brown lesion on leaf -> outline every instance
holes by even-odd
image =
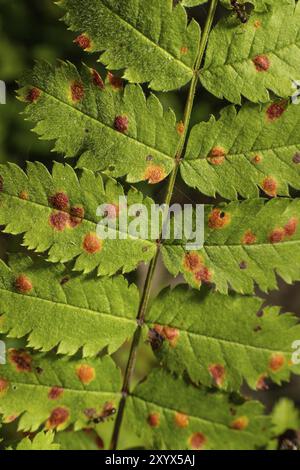
[[[256,165],[260,164],[262,162],[263,158],[261,155],[257,154],[252,158],[252,163]]]
[[[11,415],[3,417],[3,423],[8,424],[12,423],[17,420],[17,418],[20,416],[17,414],[11,414]],[[0,395],[1,397],[1,393]]]
[[[153,413],[150,413],[147,418],[147,421],[150,426],[156,428],[160,426],[160,414],[157,412]]]
[[[292,217],[287,223],[284,227],[284,231],[286,236],[291,237],[296,233],[298,228],[299,220],[297,217]]]
[[[185,254],[183,263],[184,267],[184,269],[191,272],[195,272],[199,269],[200,269],[203,264],[203,258],[197,252],[193,251],[186,254]]]
[[[26,200],[27,201],[29,200],[29,196],[28,192],[24,190],[25,191],[21,191],[19,194],[19,198],[22,200]]]
[[[95,254],[101,251],[103,246],[103,242],[98,236],[96,233],[89,233],[84,237],[83,244],[83,250],[89,254]]]
[[[27,352],[23,350],[10,349],[8,352],[8,359],[9,363],[11,363],[17,371],[18,372],[26,372],[28,373],[32,372],[32,359],[31,355]]]
[[[176,129],[178,134],[181,136],[183,135],[185,130],[185,126],[183,121],[179,121],[181,122],[177,123]]]
[[[246,416],[241,416],[237,418],[232,422],[230,427],[235,430],[241,431],[247,429],[247,428],[249,425],[249,418]]]
[[[199,269],[195,274],[195,278],[196,282],[201,283],[211,283],[213,277],[213,273],[212,272],[208,267],[203,265]]]
[[[294,164],[298,165],[299,163],[300,165],[300,152],[296,152],[293,156],[292,160]]]
[[[189,443],[189,447],[194,450],[202,450],[205,445],[207,441],[207,439],[204,434],[200,432],[196,432],[191,435],[188,442]]]
[[[286,111],[288,103],[286,100],[281,100],[283,101],[273,103],[267,108],[266,113],[267,119],[269,122],[273,122],[280,118],[285,111]]]
[[[231,221],[231,214],[226,212],[221,209],[216,208],[214,209],[213,209],[208,218],[208,227],[211,229],[222,229],[229,225]]]
[[[64,389],[60,387],[53,387],[49,390],[48,395],[49,400],[57,400],[62,397],[64,393]]]
[[[266,391],[270,388],[269,387],[266,381],[267,379],[267,374],[263,374],[261,375],[260,375],[256,383],[256,390],[259,391]]]
[[[110,71],[107,76],[108,80],[108,81],[112,87],[115,91],[121,90],[124,88],[124,84],[123,80],[120,77],[113,75]]]
[[[244,245],[252,245],[256,243],[257,242],[257,238],[255,234],[249,229],[244,233],[242,237],[241,242]]]
[[[49,197],[49,203],[51,207],[60,211],[68,211],[69,209],[70,201],[68,196],[65,192],[61,191],[59,191]]]
[[[128,116],[124,115],[117,115],[114,121],[114,129],[119,132],[123,134],[124,134],[128,131],[129,127],[129,120]]]
[[[82,222],[84,218],[85,214],[85,211],[83,206],[78,206],[80,205],[71,207],[70,212],[70,218],[69,223],[71,228],[75,228],[79,226]]]
[[[174,417],[175,424],[180,428],[187,428],[189,425],[189,419],[188,415],[184,414],[185,413],[176,412],[175,416]]]
[[[76,367],[76,374],[78,378],[84,385],[88,385],[95,380],[96,376],[96,373],[95,368],[87,364],[83,364]]]
[[[56,210],[50,214],[49,219],[49,223],[51,227],[55,230],[59,232],[63,232],[68,226],[69,228],[70,217],[68,213],[59,211],[58,213]]]
[[[226,152],[224,148],[223,147],[215,146],[210,152],[207,158],[209,163],[216,166],[222,165],[225,161],[226,156]]]
[[[23,274],[21,274],[16,278],[14,282],[14,286],[17,291],[22,294],[27,294],[31,292],[33,288],[33,286],[32,282],[29,277]]]
[[[0,398],[6,393],[9,388],[9,384],[8,380],[5,379],[0,377]]]
[[[30,103],[34,103],[37,102],[41,95],[41,90],[36,87],[34,87],[29,90],[28,90],[27,94],[25,98],[26,101]]]
[[[92,48],[92,42],[88,35],[85,33],[82,34],[78,36],[77,36],[73,42],[79,46],[81,48],[86,51],[90,51]]]
[[[269,241],[273,244],[280,243],[284,241],[286,235],[285,234],[285,230],[282,228],[276,228],[270,233],[269,237]]]
[[[182,46],[180,49],[180,54],[182,55],[186,55],[188,52],[188,47],[186,46]]]
[[[268,56],[264,55],[258,55],[252,60],[254,64],[257,71],[260,72],[265,72],[269,70],[271,64],[269,59]]]
[[[156,184],[160,182],[165,179],[166,175],[165,171],[163,167],[158,165],[149,165],[146,169],[143,179],[148,181],[149,184]]]
[[[254,23],[254,27],[255,29],[259,29],[262,25],[261,21],[259,20],[255,20]]]
[[[97,87],[102,90],[105,88],[105,85],[103,80],[101,76],[95,69],[91,69],[92,78],[93,84]]]
[[[225,377],[226,371],[225,373],[225,368],[223,365],[219,364],[210,364],[208,368],[210,374],[214,382],[218,387],[222,387],[224,383]]]
[[[49,429],[59,429],[63,427],[68,420],[70,416],[70,414],[69,410],[65,407],[58,407],[53,410],[52,411],[46,423],[46,428]]]
[[[267,195],[271,197],[275,197],[277,196],[278,188],[278,184],[277,180],[273,177],[272,176],[268,176],[263,180],[261,185],[263,190]]]
[[[169,326],[157,325],[154,325],[153,329],[165,340],[168,341],[169,345],[172,347],[176,347],[178,341],[180,336],[180,333],[178,329]]]
[[[272,372],[276,372],[280,370],[284,367],[286,360],[283,354],[281,353],[276,353],[272,355],[269,361],[269,368],[270,368]]]
[[[74,103],[77,103],[83,100],[85,95],[85,92],[84,87],[82,83],[78,81],[75,81],[71,83],[70,88],[71,94],[71,98]]]

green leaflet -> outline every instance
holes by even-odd
[[[229,286],[234,290],[240,293],[253,293],[255,283],[264,291],[272,290],[277,288],[276,273],[288,283],[300,279],[300,232],[299,228],[300,212],[300,199],[291,200],[282,198],[268,201],[261,199],[255,199],[242,202],[234,202],[216,207],[206,206],[205,231],[205,243],[203,248],[197,252],[188,253],[184,246],[180,246],[178,242],[164,245],[162,251],[164,262],[169,271],[175,276],[182,272],[188,283],[195,287],[199,287],[201,281],[214,283],[218,291],[226,294]]]
[[[109,404],[117,408],[120,397],[121,381],[121,375],[112,359],[107,357],[93,361],[70,361],[37,355],[32,355],[25,351],[9,350],[8,365],[1,366],[0,375],[2,383],[2,390],[0,400],[0,413],[4,414],[3,422],[10,422],[20,416],[19,429],[26,431],[36,431],[43,424],[47,430],[65,430],[69,425],[74,424],[76,429],[86,428],[93,414],[99,415],[103,412],[103,408]]]
[[[17,446],[16,450],[21,451],[33,451],[40,450],[55,451],[60,450],[60,445],[53,442],[54,438],[54,433],[50,432],[39,432],[31,441],[29,437],[24,438]]]
[[[218,193],[227,199],[236,199],[238,193],[246,198],[258,197],[259,193],[258,186],[266,192],[270,191],[267,183],[270,178],[274,181],[273,195],[289,195],[289,186],[300,189],[300,166],[298,162],[300,158],[300,106],[291,105],[280,108],[281,105],[275,102],[262,107],[257,105],[245,104],[238,113],[233,105],[223,109],[219,121],[213,117],[207,122],[202,122],[193,128],[189,140],[185,159],[182,163],[181,170],[183,178],[188,185],[196,188],[206,194],[214,196]],[[281,117],[277,119],[271,119],[274,108],[281,112]]]
[[[148,2],[141,0],[87,0],[83,3],[79,0],[61,0],[58,4],[67,12],[64,20],[72,31],[83,33],[91,41],[86,49],[90,52],[102,52],[99,60],[110,70],[116,70],[125,69],[124,76],[128,81],[138,83],[149,82],[152,89],[165,91],[178,88],[190,81],[193,75],[193,68],[196,58],[200,36],[199,25],[193,19],[188,26],[187,15],[184,8],[179,4],[173,9],[173,0],[152,0]]]
[[[123,187],[112,180],[108,180],[105,186],[100,175],[94,175],[91,171],[84,170],[79,178],[71,167],[60,164],[54,164],[52,176],[41,163],[28,163],[27,175],[17,166],[12,164],[0,165],[0,173],[2,180],[2,192],[0,192],[0,225],[6,225],[6,233],[19,234],[25,233],[24,244],[28,248],[40,253],[49,250],[48,260],[52,262],[66,262],[76,258],[75,270],[88,273],[98,268],[98,275],[111,275],[122,269],[124,273],[131,271],[142,261],[147,262],[151,260],[156,250],[156,242],[130,237],[123,239],[119,239],[118,224],[115,230],[111,228],[117,239],[111,239],[101,240],[96,234],[97,225],[101,219],[97,215],[97,208],[101,205],[106,205],[109,217],[114,218],[122,208],[118,208],[119,197],[124,195]],[[152,202],[149,198],[144,199],[141,193],[131,188],[128,194],[128,205],[142,203],[149,208]],[[64,202],[58,195],[68,199],[63,210],[58,210],[53,207],[62,207]],[[57,198],[58,202],[53,205],[52,198]]]
[[[166,339],[156,351],[160,361],[172,371],[181,374],[186,370],[193,382],[229,390],[239,390],[245,379],[252,389],[264,390],[266,386],[265,380],[270,378],[278,384],[289,379],[291,371],[300,374],[300,366],[291,365],[293,350],[292,345],[300,336],[300,327],[297,318],[288,314],[280,315],[277,307],[262,309],[262,300],[257,298],[236,296],[226,296],[216,293],[198,292],[181,285],[172,291],[166,290],[155,300],[147,321]]]
[[[29,119],[37,124],[34,130],[43,140],[56,140],[54,150],[68,157],[76,157],[79,167],[94,170],[106,170],[110,176],[126,176],[129,182],[147,180],[153,184],[161,181],[172,171],[177,147],[180,136],[176,128],[176,120],[174,112],[170,110],[165,112],[159,100],[152,93],[147,100],[139,85],[128,85],[123,89],[116,89],[112,78],[103,83],[99,73],[85,66],[79,71],[70,63],[61,62],[57,68],[45,63],[38,63],[32,72],[27,73],[21,81],[20,99],[29,103],[26,112]]]
[[[287,98],[294,93],[293,80],[298,80],[298,73],[300,66],[299,32],[300,16],[300,5],[293,2],[291,4],[277,5],[263,13],[252,13],[249,20],[245,25],[238,22],[235,15],[231,15],[220,21],[210,36],[204,67],[200,74],[201,83],[208,91],[220,98],[225,98],[231,102],[241,104],[241,95],[254,102],[268,102],[270,99],[268,89],[281,97]]]
[[[136,387],[132,396],[128,398],[126,413],[127,426],[134,427],[137,433],[141,435],[148,445],[155,449],[182,450],[188,449],[233,450],[254,449],[262,446],[268,441],[269,427],[269,419],[263,415],[263,408],[261,404],[253,401],[237,404],[230,400],[230,396],[219,392],[210,391],[203,388],[199,389],[187,384],[181,379],[176,379],[162,370],[154,370],[146,381]]]
[[[0,331],[14,338],[19,338],[28,335],[28,346],[44,351],[49,351],[58,346],[58,353],[72,355],[82,348],[83,356],[94,356],[107,347],[109,353],[115,352],[126,340],[132,336],[136,328],[136,319],[139,301],[139,295],[135,285],[128,286],[127,281],[121,276],[114,278],[96,278],[79,276],[73,277],[66,276],[66,272],[63,266],[54,266],[40,262],[33,263],[30,258],[23,256],[11,258],[10,268],[0,261],[0,304],[1,318]]]
[[[293,430],[298,431],[300,428],[300,414],[294,403],[290,400],[286,398],[281,398],[275,405],[272,411],[273,435],[278,436],[284,433],[288,430]]]

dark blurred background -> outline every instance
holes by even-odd
[[[31,132],[31,124],[23,119],[22,113],[23,105],[16,100],[15,95],[18,79],[26,68],[31,68],[36,60],[43,59],[53,63],[58,59],[68,59],[78,65],[81,61],[95,64],[98,55],[87,55],[73,43],[75,35],[67,31],[65,25],[59,19],[62,13],[52,0],[0,0],[0,79],[7,84],[7,105],[0,105],[0,162],[10,161],[25,167],[27,160],[39,160],[51,168],[52,160],[63,161],[63,155],[49,153],[53,144],[38,140],[36,135]],[[279,290],[265,297],[267,304],[280,305],[283,310],[300,314],[300,283],[291,286],[279,281]],[[246,389],[246,394],[253,394],[265,402],[269,411],[277,399],[282,396],[289,397],[300,407],[300,379],[294,377],[291,383],[280,388],[271,385],[268,392],[256,394]],[[208,118],[210,114],[218,115],[219,111],[226,103],[216,99],[199,88],[196,99],[192,124]],[[165,107],[171,106],[176,111],[178,122],[182,116],[186,95],[186,88],[177,92],[158,94]],[[202,196],[187,187],[179,180],[176,186],[176,200],[180,202],[210,202],[208,198]],[[7,253],[20,249],[21,237],[12,238],[0,234],[0,258],[6,259]],[[135,380],[143,377],[150,366],[154,363],[154,359],[148,348],[142,347]],[[155,281],[154,295],[167,285],[182,281],[171,279],[161,263]],[[147,187],[147,192],[159,202],[163,199],[164,191],[163,184],[151,188]],[[190,14],[196,17],[201,24],[206,16],[208,6],[204,5],[190,10]],[[124,366],[128,350],[128,344],[116,357],[119,363]],[[138,269],[136,282],[142,285],[147,268],[143,266]],[[15,427],[8,426],[3,430],[11,440],[15,439]],[[107,429],[102,432],[105,443],[110,429],[109,424]],[[81,434],[78,445],[84,441],[87,446],[86,435]],[[220,7],[217,14],[220,18],[226,11]],[[68,437],[63,437],[66,446],[73,446],[68,442]],[[98,63],[97,67],[100,72],[102,68]],[[137,185],[142,189],[146,189],[143,185]],[[127,438],[122,444],[126,445]]]

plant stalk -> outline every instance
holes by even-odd
[[[135,367],[138,349],[142,333],[142,328],[144,324],[146,314],[149,303],[153,279],[155,272],[159,255],[162,239],[161,237],[157,244],[156,254],[150,263],[141,299],[137,320],[138,325],[133,338],[127,365],[125,373],[122,391],[122,395],[116,419],[110,447],[111,450],[116,450],[118,446],[118,442],[127,399],[129,392],[131,380]],[[187,137],[199,76],[199,71],[203,58],[218,2],[218,0],[211,0],[209,10],[204,29],[202,34],[197,57],[194,68],[194,75],[190,87],[183,118],[184,130],[179,142],[176,152],[175,159],[175,166],[170,176],[164,203],[169,206],[172,200],[175,184]]]

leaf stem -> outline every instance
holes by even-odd
[[[129,393],[131,380],[135,367],[138,349],[147,310],[149,303],[153,279],[155,272],[159,256],[161,241],[161,237],[157,245],[157,249],[155,257],[151,261],[148,271],[141,299],[137,320],[138,325],[133,338],[127,365],[125,373],[122,391],[122,395],[116,419],[110,447],[111,450],[116,450],[118,446],[118,442],[126,404],[127,397]],[[176,151],[175,160],[176,164],[170,176],[164,203],[170,205],[173,195],[176,180],[186,141],[196,92],[199,75],[199,69],[201,65],[212,25],[218,1],[219,0],[211,0],[208,14],[203,32],[201,38],[197,57],[194,68],[194,75],[191,83],[185,108],[183,121],[184,127],[184,131],[181,137]]]

